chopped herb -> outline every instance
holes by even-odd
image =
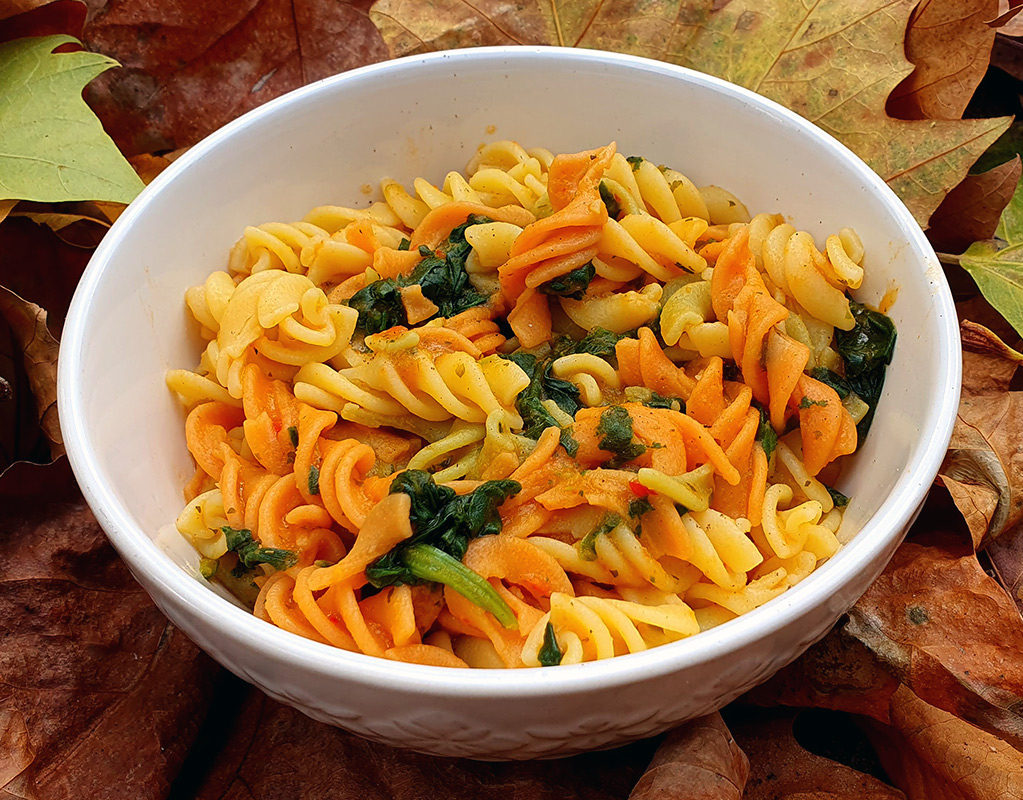
[[[930,619],[926,609],[920,606],[911,606],[907,608],[907,616],[911,623],[915,625],[921,625],[927,623]]]
[[[595,548],[595,543],[598,536],[605,535],[609,533],[617,527],[623,521],[619,515],[613,513],[609,513],[605,515],[600,524],[589,533],[580,541],[578,546],[581,558],[587,561],[591,561],[597,559],[597,554]]]
[[[552,624],[548,622],[545,628],[542,645],[538,653],[538,659],[542,667],[556,666],[560,664],[563,656],[556,639],[554,629]]]
[[[804,396],[800,401],[798,408],[804,410],[811,408],[813,406],[818,406],[825,407],[829,404],[827,400],[811,400],[808,396]]]
[[[829,486],[825,486],[834,503],[835,507],[842,508],[848,505],[849,498],[841,492]]]
[[[473,247],[465,240],[465,230],[473,225],[491,222],[489,218],[479,215],[468,215],[466,222],[452,230],[446,243],[439,250],[441,256],[424,245],[418,248],[423,259],[409,275],[382,279],[368,285],[350,298],[348,304],[359,312],[358,327],[368,334],[377,333],[395,326],[407,324],[407,317],[399,289],[413,285],[420,285],[423,296],[438,306],[438,316],[450,317],[470,308],[484,304],[488,300],[471,285],[464,265]]]
[[[398,475],[391,484],[390,493],[404,492],[411,498],[410,518],[413,536],[367,566],[366,575],[370,582],[378,588],[393,585],[420,583],[421,579],[411,571],[401,555],[405,549],[415,544],[427,544],[442,551],[458,561],[462,560],[471,539],[500,532],[502,523],[496,508],[508,498],[521,490],[521,484],[511,480],[489,481],[482,484],[470,494],[459,496],[449,487],[436,484],[432,476],[423,470],[406,470]]]
[[[882,313],[873,311],[854,301],[849,305],[856,324],[851,331],[835,330],[836,349],[845,362],[846,381],[851,389],[869,406],[869,410],[857,425],[858,436],[861,441],[869,430],[883,387],[887,365],[891,362],[897,335],[895,327],[891,319]]]
[[[600,197],[606,208],[609,218],[618,220],[621,213],[621,206],[610,187],[605,181],[601,181],[598,188]]]
[[[399,243],[397,249],[400,251],[409,251],[411,243],[409,239],[403,237]]]
[[[540,285],[537,290],[546,295],[565,297],[573,299],[582,299],[586,290],[596,273],[595,268],[591,261],[568,273]]]
[[[326,568],[334,565],[334,562],[327,560],[316,560],[314,563],[315,566],[321,568]]]
[[[632,500],[629,505],[628,510],[629,516],[633,518],[638,518],[648,512],[653,510],[653,506],[648,498],[645,497]]]
[[[297,447],[299,443],[299,439],[298,430],[296,426],[289,426],[287,430],[293,447]]]
[[[629,163],[633,171],[637,171],[644,160],[641,156],[631,156],[626,158],[627,163]]]
[[[317,495],[320,493],[319,484],[319,467],[311,464],[308,475],[308,491],[310,495]]]
[[[821,367],[817,367],[809,370],[809,375],[816,380],[827,385],[836,391],[840,399],[844,400],[852,391],[847,381],[839,374],[829,369]]]
[[[770,421],[766,408],[760,407],[760,421],[756,436],[756,441],[760,444],[764,451],[769,461],[777,446],[778,442],[777,434]]]
[[[234,572],[240,573],[265,563],[278,570],[286,570],[297,563],[297,555],[291,551],[277,548],[265,548],[260,546],[258,541],[254,540],[250,529],[235,529],[229,526],[223,526],[221,530],[225,536],[228,549],[238,555],[239,563]]]
[[[621,406],[611,406],[602,413],[595,433],[604,435],[597,447],[615,455],[611,462],[612,466],[618,466],[634,459],[643,454],[647,450],[643,444],[633,442],[633,421],[627,410]]]

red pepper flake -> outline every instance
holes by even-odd
[[[637,480],[630,480],[629,485],[630,489],[637,497],[642,498],[648,497],[649,495],[654,494],[653,490],[646,487]]]

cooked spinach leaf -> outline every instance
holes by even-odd
[[[769,461],[777,446],[778,442],[777,434],[770,422],[767,410],[759,405],[760,421],[756,436],[756,441],[760,444],[764,451]]]
[[[614,454],[614,458],[609,462],[609,466],[613,468],[640,456],[646,451],[646,447],[641,443],[633,442],[633,421],[628,411],[623,406],[611,406],[602,413],[596,431],[604,436],[597,446],[601,449]]]
[[[621,206],[609,186],[603,181],[601,181],[598,188],[600,198],[604,204],[609,218],[618,220],[621,213]]]
[[[597,273],[591,261],[574,270],[540,285],[537,290],[546,295],[565,297],[573,299],[581,299],[585,294],[587,288]]]
[[[837,373],[829,369],[821,367],[815,367],[809,371],[809,375],[816,380],[827,385],[837,392],[840,398],[844,400],[852,391],[848,381]]]
[[[651,408],[675,410],[685,413],[686,405],[684,399],[673,397],[665,397],[654,391],[653,391],[649,400],[644,401],[643,405]]]
[[[585,335],[582,339],[577,341],[565,336],[559,338],[555,344],[551,358],[556,359],[566,355],[581,354],[592,354],[603,358],[607,358],[615,354],[615,348],[618,342],[625,338],[630,338],[628,334],[617,334],[601,327],[597,327]]]
[[[298,561],[295,553],[286,549],[260,547],[259,541],[255,541],[249,529],[236,529],[225,525],[221,529],[225,536],[228,550],[235,552],[238,556],[239,562],[235,570],[239,575],[264,563],[278,570],[288,569]]]
[[[407,316],[398,284],[394,279],[386,278],[373,282],[354,294],[348,301],[348,305],[359,312],[357,327],[367,334],[375,334],[398,325],[407,325]]]
[[[538,653],[538,659],[542,667],[555,666],[560,665],[563,655],[556,639],[554,629],[552,624],[548,622],[544,631],[543,641]]]
[[[829,486],[825,485],[826,488],[834,503],[835,507],[841,508],[847,506],[849,501],[849,498],[841,492]]]
[[[418,249],[423,258],[409,275],[378,280],[355,293],[347,303],[359,312],[358,327],[368,334],[377,333],[394,326],[408,324],[400,289],[416,284],[420,285],[423,295],[438,306],[438,316],[449,317],[486,302],[488,298],[472,287],[464,264],[472,248],[465,238],[465,230],[473,225],[491,222],[490,218],[480,215],[469,215],[465,223],[454,228],[445,243],[436,253],[423,245]]]
[[[523,435],[537,440],[547,427],[561,427],[559,423],[544,406],[542,401],[550,399],[555,401],[561,409],[573,417],[581,406],[577,387],[572,383],[556,378],[550,374],[551,360],[539,361],[534,355],[526,353],[514,353],[506,357],[522,368],[530,378],[530,384],[517,396],[516,407],[523,419],[524,424]],[[572,457],[578,452],[578,444],[571,434],[570,427],[561,428],[561,444]]]
[[[460,496],[449,487],[436,484],[432,476],[423,470],[406,470],[398,475],[391,484],[390,493],[404,492],[411,498],[410,518],[413,536],[376,560],[366,568],[367,579],[377,588],[404,583],[413,584],[421,581],[403,560],[403,551],[412,545],[427,544],[438,549],[459,561],[464,557],[469,541],[479,536],[495,534],[501,530],[501,521],[496,508],[507,499],[522,489],[520,484],[511,480],[488,481],[469,494]]]
[[[857,425],[858,438],[862,441],[870,428],[883,388],[886,368],[891,361],[897,336],[894,324],[890,318],[879,312],[873,311],[860,304],[853,302],[849,305],[856,323],[851,331],[835,330],[836,349],[845,362],[846,380],[850,388],[869,406],[869,410]]]

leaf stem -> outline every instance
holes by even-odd
[[[509,606],[497,593],[491,584],[480,575],[440,549],[430,545],[420,543],[408,546],[402,552],[401,558],[414,576],[420,579],[438,582],[450,587],[474,604],[491,613],[507,629],[517,628],[517,619]]]

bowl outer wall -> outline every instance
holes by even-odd
[[[550,48],[482,48],[405,59],[356,70],[303,88],[246,114],[183,155],[132,204],[100,245],[80,285],[66,323],[58,383],[60,411],[69,457],[87,500],[132,572],[173,621],[232,670],[310,713],[386,741],[439,753],[513,757],[584,749],[650,733],[725,702],[753,678],[763,679],[820,636],[871,582],[895,549],[940,465],[954,422],[962,373],[955,312],[940,267],[916,223],[886,185],[847,149],[791,112],[729,83],[666,64],[606,53]],[[847,224],[863,233],[870,274],[861,295],[876,302],[895,273],[903,294],[893,309],[901,336],[878,420],[847,486],[854,498],[849,515],[870,521],[836,558],[767,606],[684,642],[600,663],[518,672],[459,672],[390,662],[335,650],[272,628],[218,597],[171,562],[150,537],[176,514],[189,466],[181,435],[181,415],[161,383],[164,369],[194,363],[195,340],[187,341],[182,291],[223,265],[226,251],[245,223],[300,218],[315,202],[349,202],[362,186],[388,174],[407,183],[420,173],[437,182],[447,169],[460,168],[483,139],[501,137],[566,151],[595,146],[615,136],[623,149],[677,166],[698,184],[716,182],[732,189],[753,209],[781,210],[818,237]],[[448,728],[470,722],[471,738],[457,743],[449,732],[423,729],[424,720],[443,719]],[[584,97],[603,90],[598,107]],[[544,720],[560,717],[561,734]],[[497,136],[484,136],[488,124],[497,125]],[[504,727],[503,745],[493,738]]]

